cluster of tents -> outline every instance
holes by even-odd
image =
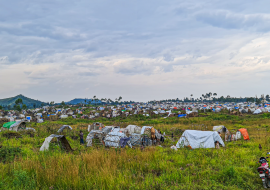
[[[151,146],[162,140],[162,138],[166,138],[165,134],[160,134],[158,130],[151,126],[145,126],[141,127],[134,125],[129,125],[125,128],[123,128],[112,126],[105,126],[101,123],[94,123],[88,126],[88,130],[89,132],[86,138],[86,146],[90,147],[93,146],[99,145],[107,147],[123,148],[127,145],[131,148],[134,146]],[[221,146],[225,147],[224,141],[235,141],[240,139],[249,140],[249,136],[247,130],[243,128],[238,130],[237,130],[236,134],[231,134],[227,128],[223,126],[214,126],[212,131],[185,130],[175,146],[176,150],[178,148],[188,147],[192,149],[201,148],[214,148],[218,142]],[[61,145],[61,147],[68,151],[72,150],[69,144],[64,135],[57,134],[53,134],[46,138],[43,144],[40,149],[40,151],[48,150],[49,144],[54,137]],[[73,130],[69,125],[64,125],[56,132],[61,133],[64,129]]]

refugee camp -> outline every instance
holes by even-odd
[[[270,1],[230,0],[169,0],[91,0],[42,0],[38,1],[20,0],[12,0],[0,2],[0,182],[0,190],[251,190],[270,189],[270,93],[267,82],[269,77],[270,59]]]
[[[135,188],[149,188],[160,189],[173,187],[178,188],[190,188],[191,186],[200,189],[204,178],[213,180],[213,186],[223,188],[230,186],[237,189],[239,185],[243,188],[269,187],[267,180],[260,182],[261,178],[257,171],[259,167],[257,159],[267,154],[269,143],[267,136],[269,132],[268,128],[270,104],[266,98],[262,96],[257,102],[240,102],[240,98],[233,102],[221,102],[216,99],[197,101],[171,100],[152,101],[146,102],[107,102],[103,100],[98,103],[93,103],[82,100],[79,104],[59,103],[48,104],[44,103],[40,106],[24,109],[17,105],[26,103],[28,98],[22,95],[12,97],[15,107],[9,110],[6,106],[1,106],[0,116],[1,128],[0,136],[1,142],[0,155],[2,171],[2,176],[11,183],[19,183],[22,188],[39,189],[44,187],[53,189],[78,188],[90,188],[113,189],[116,185],[118,189]],[[14,177],[8,179],[7,174]],[[246,181],[247,177],[254,179]],[[234,183],[238,184],[237,188]]]

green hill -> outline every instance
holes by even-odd
[[[28,108],[32,108],[39,107],[46,104],[47,103],[45,103],[41,101],[32,99],[24,96],[20,94],[21,95],[17,95],[17,96],[4,99],[0,99],[0,105],[5,109],[12,109],[15,104],[15,101],[20,98],[22,99],[23,103],[24,105],[25,103]]]

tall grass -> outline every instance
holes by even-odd
[[[0,140],[2,148],[10,149],[19,148],[20,153],[9,152],[10,156],[6,157],[5,162],[1,161],[0,164],[1,171],[0,176],[2,180],[0,183],[0,189],[231,189],[262,189],[262,183],[256,170],[259,157],[264,156],[270,147],[268,127],[269,119],[252,117],[244,119],[222,120],[215,120],[211,117],[207,118],[200,118],[182,119],[174,118],[164,119],[160,118],[141,121],[133,121],[130,123],[123,122],[122,125],[133,124],[141,125],[147,122],[153,122],[154,127],[165,132],[168,136],[162,147],[149,147],[142,150],[139,148],[128,149],[130,148],[118,149],[108,148],[89,148],[80,145],[78,140],[72,140],[71,135],[78,135],[81,126],[84,130],[85,138],[87,134],[85,127],[89,123],[77,122],[69,123],[68,121],[46,122],[42,124],[29,124],[37,130],[36,136],[33,138],[26,134],[22,134],[22,138],[16,139],[8,139],[1,135]],[[198,124],[195,129],[201,129],[199,124],[204,124],[210,131],[212,126],[217,125],[224,125],[232,131],[243,127],[248,129],[251,141],[244,141],[228,142],[224,148],[216,149],[180,149],[176,151],[170,149],[170,145],[175,145],[181,134],[175,132],[178,129],[188,129],[192,128],[192,124]],[[71,154],[63,151],[51,142],[50,151],[39,152],[40,147],[47,136],[57,131],[62,124],[70,124],[74,128],[73,132],[63,131],[74,150]],[[258,147],[259,143],[264,148],[261,152]],[[113,121],[105,121],[112,125]],[[174,133],[174,138],[170,137],[171,133]]]

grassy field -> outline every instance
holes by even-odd
[[[242,116],[234,116],[223,114],[211,114],[207,117],[191,118],[148,118],[139,116],[121,119],[117,118],[112,120],[102,119],[96,119],[107,125],[117,124],[124,127],[129,124],[150,125],[166,133],[168,137],[162,147],[156,146],[146,148],[142,150],[138,148],[131,148],[118,149],[98,147],[87,147],[80,145],[79,140],[73,140],[71,136],[78,136],[79,130],[83,130],[86,139],[87,133],[87,126],[94,120],[68,119],[52,122],[47,121],[41,124],[29,123],[29,127],[34,127],[37,131],[33,137],[26,133],[21,134],[22,138],[7,138],[5,131],[0,134],[0,163],[1,173],[0,189],[231,189],[262,189],[262,183],[256,170],[259,165],[257,162],[260,156],[265,156],[270,149],[269,131],[270,115],[266,114],[255,116],[250,115]],[[181,131],[185,129],[211,130],[214,125],[224,125],[232,132],[240,128],[247,128],[250,135],[251,141],[245,141],[227,142],[225,148],[215,149],[179,149],[175,151],[170,149],[170,145],[175,145],[181,135]],[[53,143],[50,144],[50,150],[45,152],[38,152],[45,138],[51,134],[56,134],[57,129],[64,124],[71,125],[75,130],[63,132],[74,150],[72,153],[66,153]],[[258,147],[260,143],[263,147],[261,152]],[[175,135],[171,139],[171,133]]]

